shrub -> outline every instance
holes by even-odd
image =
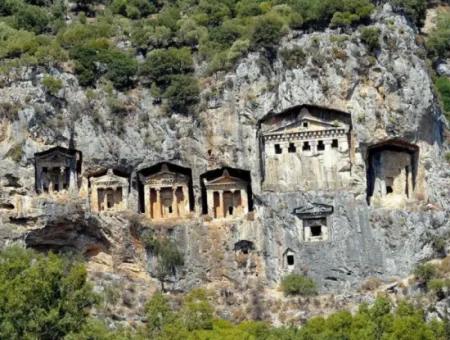
[[[257,20],[255,24],[252,36],[252,42],[253,46],[257,48],[261,47],[266,48],[272,48],[279,43],[280,40],[284,33],[283,21],[279,17],[275,15],[265,15]]]
[[[442,12],[438,14],[437,23],[436,27],[430,32],[428,37],[426,41],[426,45],[429,53],[432,58],[445,58],[450,56],[450,13]]]
[[[436,79],[435,84],[436,87],[443,105],[443,108],[446,114],[447,119],[450,120],[450,79],[444,76],[441,76]]]
[[[184,325],[189,331],[203,329],[212,329],[213,325],[213,313],[214,309],[208,301],[206,291],[202,289],[193,289],[190,293],[186,295],[183,301],[183,307],[181,311],[181,316]]]
[[[71,50],[70,54],[73,59],[75,59],[75,71],[77,75],[80,85],[85,86],[90,86],[94,85],[100,73],[97,69],[96,62],[98,57],[97,55],[97,51],[95,48],[83,47],[76,47]]]
[[[47,75],[43,77],[42,83],[43,85],[49,93],[53,95],[57,95],[57,94],[62,87],[63,85],[62,80],[54,78],[54,77]]]
[[[83,265],[79,263],[72,263],[65,259],[50,253],[47,257],[30,250],[15,247],[0,251],[0,339],[61,339],[67,334],[77,331],[86,323],[90,307],[99,299],[92,291],[91,287],[86,282],[87,273]]]
[[[380,29],[376,27],[366,27],[361,30],[361,40],[363,43],[367,45],[368,49],[372,52],[380,48],[380,42],[379,44],[380,34]]]
[[[317,290],[315,282],[312,279],[302,275],[294,274],[289,274],[282,279],[281,286],[282,291],[286,295],[301,295],[308,296],[317,294]]]
[[[172,75],[182,74],[190,72],[193,70],[193,64],[191,52],[188,48],[171,48],[169,49],[160,49],[150,52],[146,60],[141,68],[141,74],[148,76],[151,81],[155,81],[159,86],[166,87],[169,85]]]
[[[37,6],[28,5],[26,6],[21,6],[19,10],[15,14],[15,22],[17,27],[23,29],[34,32],[38,34],[45,31],[50,21],[50,17],[47,13],[47,10]]]
[[[302,48],[297,46],[290,49],[285,48],[280,51],[280,55],[284,65],[285,65],[290,68],[294,68],[305,65],[307,61],[307,56],[303,49]]]
[[[193,105],[197,104],[199,100],[199,96],[200,92],[197,81],[194,77],[182,75],[172,76],[170,86],[166,90],[163,95],[168,101],[170,108],[180,113],[189,113],[191,110]]]
[[[122,52],[118,51],[103,51],[100,57],[100,61],[104,62],[107,66],[107,71],[106,76],[113,84],[115,88],[122,89],[129,87],[132,83],[132,79],[136,74],[138,69],[138,65],[136,59]]]
[[[419,26],[423,24],[426,14],[427,3],[426,0],[389,0],[393,6],[394,10],[402,12],[406,16],[414,23]]]
[[[426,285],[428,284],[430,280],[436,277],[437,273],[436,267],[432,264],[428,263],[424,264],[420,264],[415,268],[414,273],[415,277],[420,281]]]

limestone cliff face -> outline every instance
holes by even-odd
[[[1,79],[0,102],[11,104],[0,109],[0,245],[20,240],[36,248],[70,248],[92,257],[91,266],[105,280],[134,280],[149,291],[157,286],[152,277],[152,261],[138,237],[142,231],[133,229],[134,222],[171,233],[185,254],[185,265],[170,287],[176,290],[185,290],[201,284],[221,288],[223,306],[235,304],[227,300],[234,289],[253,288],[256,300],[262,288],[274,288],[287,271],[285,253],[289,248],[295,255],[294,271],[306,272],[318,282],[323,292],[355,291],[367,277],[374,276],[384,280],[407,275],[417,262],[437,256],[435,240],[450,233],[450,171],[443,158],[445,121],[439,108],[430,78],[423,48],[416,42],[416,34],[403,17],[394,14],[387,5],[375,15],[375,26],[381,30],[380,50],[373,54],[361,40],[359,31],[294,32],[283,40],[277,54],[251,53],[239,62],[233,71],[202,80],[203,90],[199,113],[189,117],[170,113],[154,102],[149,90],[139,87],[127,93],[113,93],[104,86],[89,91],[79,86],[74,74],[54,69],[50,71],[53,76],[62,80],[65,87],[56,95],[47,94],[41,83],[45,69],[26,69]],[[351,113],[353,147],[350,181],[346,187],[336,190],[287,192],[263,191],[259,131],[259,121],[271,112],[279,112],[301,104],[316,105]],[[35,195],[33,154],[56,145],[68,146],[71,139],[83,154],[83,175],[112,167],[132,173],[131,208],[129,212],[115,217],[100,217],[91,212],[81,192],[81,198],[60,197],[57,202]],[[136,171],[161,161],[169,161],[192,169],[196,208],[189,221],[168,226],[153,225],[137,214]],[[366,203],[368,146],[391,138],[401,139],[419,147],[416,196],[421,199],[402,207],[377,208]],[[248,217],[228,222],[213,221],[201,216],[200,174],[223,166],[251,171],[254,210]],[[327,242],[309,243],[302,238],[301,221],[293,213],[295,208],[307,206],[313,203],[327,204],[335,209],[327,222],[332,236]],[[256,250],[240,261],[232,247],[240,240],[251,240]],[[293,63],[288,61],[281,51],[290,51],[300,47],[304,55]],[[284,164],[288,172],[297,171],[291,164]],[[111,109],[111,101],[120,104],[120,109]]]

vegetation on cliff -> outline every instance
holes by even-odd
[[[125,90],[140,84],[150,87],[157,100],[166,99],[171,110],[187,114],[199,100],[198,77],[194,77],[194,62],[196,66],[196,76],[208,75],[217,71],[229,69],[242,56],[248,52],[262,49],[267,51],[270,56],[279,43],[282,36],[292,29],[314,30],[329,27],[349,27],[370,22],[370,16],[377,2],[368,0],[271,0],[265,1],[249,0],[178,0],[174,1],[120,0],[75,1],[69,6],[63,0],[5,0],[0,3],[0,63],[3,73],[20,66],[39,66],[71,69],[76,73],[82,86],[98,86],[100,80],[111,82],[116,89]],[[424,19],[426,0],[391,0],[393,7],[407,16],[419,26]],[[372,32],[366,31],[369,40],[371,48],[375,47]]]
[[[319,317],[311,319],[300,329],[292,327],[274,328],[263,322],[253,321],[246,321],[236,325],[216,317],[207,292],[201,289],[196,289],[185,295],[180,304],[159,293],[154,294],[147,304],[145,325],[137,329],[109,329],[102,321],[89,316],[89,311],[100,299],[98,294],[93,293],[91,286],[86,282],[86,270],[82,264],[54,254],[43,255],[31,250],[14,247],[0,251],[0,337],[7,339],[106,339],[244,339],[348,339],[420,339],[441,340],[448,339],[450,329],[446,323],[434,320],[426,322],[423,310],[405,302],[401,302],[395,308],[389,300],[381,297],[371,306],[363,304],[354,315],[346,311],[340,311],[325,318]],[[419,269],[420,274],[430,271]]]

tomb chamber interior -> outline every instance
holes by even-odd
[[[280,191],[312,190],[325,189],[335,189],[343,187],[349,182],[351,173],[351,150],[352,146],[351,139],[351,117],[349,113],[313,106],[304,105],[291,108],[281,113],[276,114],[270,113],[259,122],[260,155],[263,182],[262,184],[263,190]]]

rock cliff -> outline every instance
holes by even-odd
[[[283,38],[277,53],[253,52],[239,61],[234,70],[202,79],[201,103],[197,114],[188,116],[167,112],[143,86],[122,94],[103,85],[89,91],[80,86],[70,70],[31,68],[0,76],[0,213],[0,245],[20,242],[38,249],[71,250],[87,257],[92,278],[99,290],[112,285],[123,287],[123,310],[114,312],[119,319],[140,318],[141,295],[147,296],[158,287],[152,254],[146,248],[143,236],[150,229],[175,239],[184,256],[184,266],[168,280],[167,287],[173,291],[185,291],[201,285],[214,288],[218,295],[222,314],[240,320],[237,306],[254,306],[245,312],[255,317],[271,317],[258,309],[258,301],[275,298],[278,293],[274,290],[287,272],[285,253],[290,249],[296,256],[293,271],[306,273],[317,282],[322,293],[354,294],[368,278],[375,277],[385,282],[407,276],[418,263],[438,256],[448,244],[437,244],[438,237],[447,240],[450,232],[450,170],[443,156],[447,147],[444,134],[446,124],[433,89],[424,50],[417,38],[417,33],[402,16],[393,13],[390,6],[386,5],[374,14],[374,26],[380,30],[380,48],[373,52],[361,39],[361,29],[329,29],[317,32],[296,31]],[[262,190],[260,121],[270,113],[278,113],[298,105],[312,105],[351,113],[353,149],[349,184],[340,189],[284,192]],[[419,147],[416,199],[401,207],[369,205],[367,199],[368,150],[370,146],[391,139],[400,139]],[[137,171],[165,160],[192,169],[195,208],[187,220],[167,223],[150,222],[138,213]],[[250,171],[254,210],[243,218],[226,221],[212,220],[202,214],[202,194],[201,173],[226,166]],[[57,145],[68,147],[72,142],[83,154],[81,189],[79,193],[52,197],[35,194],[34,154]],[[88,175],[107,168],[115,168],[130,174],[130,204],[127,212],[104,216],[91,212],[86,197]],[[306,243],[302,237],[302,225],[294,210],[315,203],[325,204],[334,208],[328,221],[331,237],[325,242]],[[59,93],[51,94],[42,85],[43,75],[48,72],[64,84]],[[255,250],[240,260],[233,247],[240,239],[254,242]],[[297,171],[293,164],[282,164],[288,174]],[[273,321],[282,321],[279,315]]]

